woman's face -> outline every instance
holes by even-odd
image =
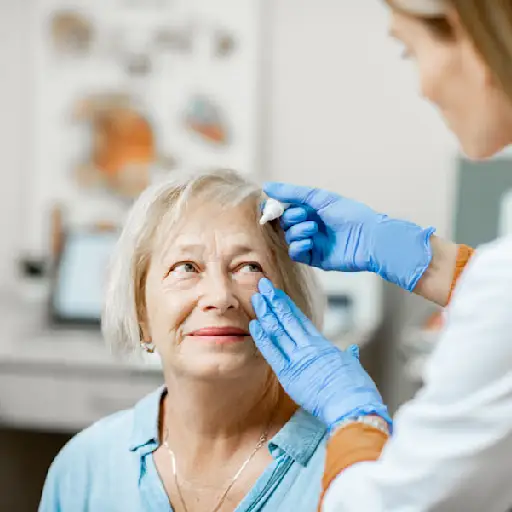
[[[438,107],[448,126],[458,138],[464,152],[471,158],[480,159],[492,156],[512,141],[512,104],[496,84],[487,67],[458,23],[456,17],[452,16],[456,36],[452,39],[445,39],[433,33],[422,21],[395,11],[391,14],[390,33],[404,44],[405,55],[413,59],[418,67],[422,95]]]
[[[222,209],[219,205],[192,200],[181,222],[168,233],[165,242],[153,252],[146,282],[146,320],[142,326],[146,339],[150,337],[162,359],[164,370],[199,378],[231,378],[247,374],[248,365],[257,366],[266,372],[266,365],[258,353],[249,333],[248,326],[254,316],[250,298],[257,290],[257,282],[265,275],[275,282],[275,265],[267,242],[257,220],[254,205],[250,201],[237,207]]]

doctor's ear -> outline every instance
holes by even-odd
[[[445,36],[449,37],[455,40],[464,37],[468,38],[468,35],[461,21],[460,16],[456,9],[452,7],[448,7],[444,16],[443,16],[445,28],[444,29]]]
[[[464,65],[470,68],[470,75],[478,78],[481,84],[485,86],[499,87],[498,81],[490,68],[485,61],[484,57],[478,49],[477,44],[464,25],[459,13],[453,7],[448,9],[446,16],[446,20],[450,27],[451,35],[454,44],[458,46]]]

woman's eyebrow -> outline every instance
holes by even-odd
[[[171,254],[176,257],[180,257],[180,255],[193,255],[198,257],[204,253],[204,245],[199,243],[181,243],[174,241],[168,243],[162,253],[161,259],[163,263]]]
[[[171,244],[169,244],[169,250],[175,250],[181,252],[199,252],[204,250],[204,244],[198,243],[183,243],[175,242]]]
[[[232,257],[239,256],[251,253],[260,255],[261,251],[259,250],[255,247],[251,245],[243,243],[239,243],[241,244],[235,244],[231,246],[229,252]]]

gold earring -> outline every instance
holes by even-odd
[[[155,348],[154,344],[150,341],[149,342],[144,340],[144,333],[142,328],[139,324],[139,331],[140,345],[142,349],[146,352],[151,354],[155,352]]]
[[[153,343],[151,342],[141,341],[141,348],[146,352],[151,354],[155,352],[155,347]]]

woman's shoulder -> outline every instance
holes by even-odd
[[[54,460],[49,470],[44,487],[41,510],[55,510],[55,503],[66,502],[84,499],[96,481],[108,482],[112,465],[120,471],[129,471],[132,464],[134,448],[137,443],[141,444],[142,436],[153,437],[157,431],[158,411],[161,390],[157,390],[144,398],[131,409],[120,411],[98,421],[73,437],[61,450]]]
[[[112,458],[112,453],[121,453],[119,449],[125,442],[127,438],[127,433],[132,423],[133,409],[119,412],[100,420],[73,437],[61,450],[55,458],[48,472],[43,490],[41,503],[39,508],[39,512],[52,512],[63,509],[70,509],[83,510],[83,504],[87,502],[87,497],[96,477],[102,478],[101,469],[106,465],[101,463]]]
[[[109,448],[111,449],[117,445],[124,444],[128,445],[128,436],[133,424],[134,408],[126,410],[120,411],[101,419],[77,434],[65,445],[57,457],[64,459],[71,455],[76,460],[77,456],[82,455],[90,457],[94,457],[97,452],[103,453],[104,449]]]
[[[143,435],[147,437],[154,436],[157,432],[159,409],[163,388],[159,388],[145,396],[130,409],[120,411],[101,419],[79,433],[71,439],[59,453],[58,458],[65,459],[71,456],[75,457],[82,456],[90,458],[100,454],[117,449],[129,451],[132,445]]]
[[[90,480],[90,472],[96,471],[102,466],[101,462],[105,460],[112,460],[118,458],[124,453],[129,453],[129,436],[133,426],[134,408],[115,413],[96,422],[76,435],[64,445],[55,458],[49,470],[45,486],[52,485],[58,482],[61,490],[65,481],[72,480],[76,482],[85,482]]]

